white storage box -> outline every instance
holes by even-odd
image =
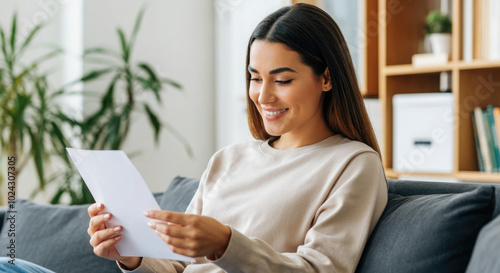
[[[399,94],[393,96],[393,169],[398,172],[443,173],[453,173],[454,143],[453,129],[454,125],[453,97],[451,93],[421,93],[419,94]]]

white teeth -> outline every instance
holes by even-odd
[[[267,116],[273,116],[278,114],[281,113],[285,112],[287,109],[282,109],[284,110],[269,112],[271,111],[264,111]]]

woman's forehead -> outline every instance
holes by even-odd
[[[297,67],[303,65],[299,54],[282,43],[265,41],[263,40],[255,40],[252,44],[250,51],[249,65],[254,68],[260,72],[267,70],[271,70],[277,67]]]

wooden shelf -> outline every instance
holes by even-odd
[[[472,171],[462,171],[455,174],[456,178],[463,181],[474,182],[487,182],[500,183],[500,173],[488,173]]]
[[[436,73],[444,71],[461,70],[486,69],[492,68],[496,68],[500,67],[500,61],[496,61],[474,60],[475,61],[467,62],[460,61],[456,62],[450,62],[445,65],[416,67],[410,64],[394,65],[387,66],[381,68],[381,73],[386,76],[404,75],[421,74],[432,73]]]
[[[492,68],[499,68],[500,66],[500,61],[491,61],[477,60],[473,60],[475,61],[468,62],[464,62],[462,61],[458,62],[456,66],[461,70],[483,69]]]
[[[472,171],[462,171],[455,173],[451,174],[429,173],[400,173],[393,170],[393,169],[388,168],[385,170],[387,178],[397,179],[403,176],[408,177],[414,176],[416,181],[423,177],[428,178],[436,178],[437,181],[442,180],[447,180],[447,178],[450,180],[457,180],[457,182],[474,182],[485,183],[483,182],[492,183],[500,183],[500,173],[488,173]]]
[[[432,73],[436,73],[444,71],[451,71],[454,66],[450,63],[446,65],[434,66],[416,67],[410,64],[399,65],[395,65],[387,66],[382,68],[382,74],[385,74],[386,76],[401,75],[421,74]]]
[[[447,64],[438,66],[418,67],[411,65],[412,56],[421,52],[424,37],[423,26],[425,18],[430,11],[439,9],[439,1],[431,0],[399,0],[397,5],[391,0],[378,0],[379,13],[388,16],[377,16],[383,21],[378,24],[379,43],[378,52],[379,97],[382,108],[383,142],[382,158],[387,178],[397,178],[403,176],[419,176],[448,178],[463,181],[500,183],[500,174],[479,172],[475,141],[472,128],[471,114],[475,107],[485,107],[490,104],[500,104],[500,87],[496,83],[500,82],[500,60],[494,61],[476,59],[469,62],[462,61],[462,0],[452,0],[452,6],[451,14],[453,26],[451,54],[451,59]],[[440,72],[451,71],[452,91],[454,99],[454,158],[452,174],[418,173],[399,173],[393,170],[393,111],[392,100],[394,95],[408,93],[422,93],[435,92],[439,90]],[[479,54],[474,53],[474,58],[478,58]],[[390,11],[396,7],[398,12]],[[475,41],[474,48],[478,46]]]

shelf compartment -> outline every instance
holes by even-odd
[[[385,31],[385,35],[380,38],[386,37],[382,49],[385,45],[385,50],[384,54],[386,58],[382,64],[391,65],[407,64],[411,62],[412,55],[422,52],[423,43],[425,35],[425,19],[430,11],[440,9],[440,1],[430,0],[424,0],[414,1],[410,0],[396,1],[387,0],[382,2],[381,9],[381,14],[385,15]]]
[[[405,75],[397,75],[383,78],[383,83],[386,86],[381,90],[386,90],[380,94],[382,109],[382,115],[385,121],[383,124],[384,138],[384,142],[382,155],[384,166],[391,168],[393,167],[393,146],[392,148],[393,140],[393,110],[392,99],[395,94],[426,93],[439,92],[439,80],[440,72],[434,72],[432,73]]]
[[[488,68],[465,70],[461,70],[458,74],[459,78],[458,80],[460,87],[457,93],[455,104],[455,109],[459,109],[455,113],[458,127],[456,137],[456,149],[458,157],[458,171],[479,171],[478,165],[476,148],[471,117],[475,107],[479,107],[484,108],[491,104],[500,106],[500,67]]]

